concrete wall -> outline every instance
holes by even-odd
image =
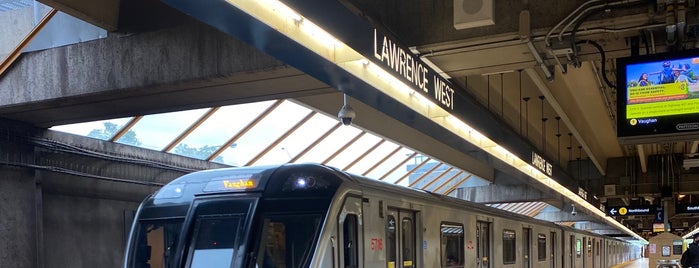
[[[45,267],[61,268],[66,267],[120,267],[123,257],[123,250],[125,246],[125,226],[127,222],[123,213],[136,210],[139,203],[117,200],[99,199],[87,197],[50,194],[44,194],[44,216],[43,220],[44,228],[44,239]]]
[[[0,267],[36,267],[37,250],[36,221],[34,194],[34,173],[31,169],[12,167],[0,165]]]
[[[137,208],[141,200],[167,182],[190,171],[223,167],[224,165],[108,142],[30,127],[0,120],[0,267],[56,267],[98,267],[102,268],[121,267],[126,234],[130,228],[130,216]]]

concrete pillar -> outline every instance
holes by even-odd
[[[0,164],[0,242],[0,264],[4,267],[37,267],[37,249],[36,220],[34,197],[34,172],[30,169],[14,167],[2,164]]]

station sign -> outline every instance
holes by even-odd
[[[699,204],[675,204],[675,213],[678,214],[684,214],[699,213]]]
[[[532,156],[531,165],[535,167],[540,171],[549,176],[553,176],[553,168],[552,164],[546,161],[547,160],[535,152],[532,152]]]
[[[605,213],[609,216],[621,216],[642,215],[656,215],[657,208],[653,206],[615,206],[613,207],[606,207]]]
[[[409,50],[400,45],[394,40],[376,29],[373,29],[373,51],[369,53],[362,51],[364,55],[390,72],[408,85],[414,90],[433,100],[448,112],[453,112],[455,105],[454,91],[455,87],[450,81],[445,79]]]

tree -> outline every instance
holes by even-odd
[[[113,137],[114,135],[119,129],[115,123],[109,122],[103,122],[104,129],[94,129],[89,132],[87,136],[90,137],[99,139],[103,140],[107,140]],[[128,130],[119,140],[119,142],[125,144],[136,146],[142,145],[142,142],[138,140],[136,133],[132,130]]]
[[[181,143],[174,148],[174,153],[190,157],[205,160],[220,148],[220,146],[213,146],[205,145],[199,148],[191,147],[183,143]],[[212,160],[215,162],[223,163],[223,156],[218,156]]]

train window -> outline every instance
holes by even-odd
[[[447,267],[451,268],[458,267],[463,267],[464,263],[464,229],[463,225],[459,224],[441,223],[441,255],[442,267]]]
[[[415,238],[414,233],[415,235],[414,229],[413,222],[411,218],[403,218],[402,223],[402,227],[401,231],[402,235],[401,240],[403,247],[403,267],[407,268],[414,267],[415,253]]]
[[[182,220],[175,221],[170,220],[168,221],[144,221],[139,223],[137,231],[138,232],[136,242],[137,243],[134,247],[134,256],[135,267],[142,267],[159,268],[170,267],[171,257],[174,257],[177,243],[182,225]]]
[[[396,222],[394,216],[388,214],[387,218],[386,233],[386,256],[387,268],[391,268],[395,267],[396,257]]]
[[[587,246],[586,245],[587,249],[587,253],[588,257],[591,257],[592,255],[592,244],[591,239],[587,238],[587,244],[586,242]]]
[[[313,243],[316,237],[321,219],[321,215],[265,215],[263,218],[263,228],[260,246],[257,259],[257,267],[265,268],[284,267],[302,267],[310,258]]]
[[[194,237],[194,249],[191,259],[191,263],[190,267],[195,268],[230,267],[235,253],[235,242],[240,224],[240,218],[235,217],[217,218],[201,218],[197,220]]]
[[[343,232],[344,262],[344,267],[354,268],[358,267],[358,247],[357,243],[358,239],[358,219],[357,215],[352,214],[348,214],[343,225]]]
[[[578,257],[578,258],[582,256],[582,243],[580,239],[576,239],[576,245],[575,243],[576,253],[576,257]]]
[[[516,260],[516,238],[515,231],[504,229],[503,232],[503,264],[514,264]]]
[[[547,256],[546,251],[546,242],[547,238],[545,234],[538,233],[540,234],[537,235],[538,245],[537,249],[538,255],[538,260],[541,261],[545,261]]]

